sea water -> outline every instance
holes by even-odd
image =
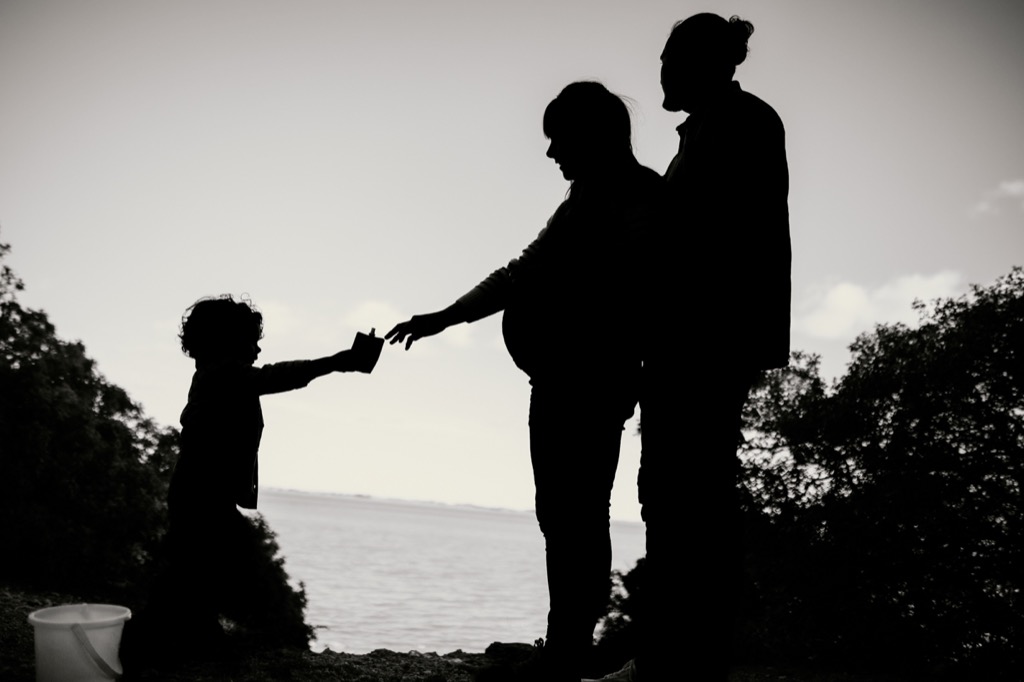
[[[358,653],[380,649],[445,653],[459,649],[481,653],[491,642],[532,642],[545,632],[547,601],[543,540],[532,512],[528,512],[264,489],[260,494],[260,509],[278,540],[289,578],[304,585],[308,601],[306,621],[318,628],[313,648]],[[641,523],[612,521],[613,569],[628,571],[644,553],[644,531]]]

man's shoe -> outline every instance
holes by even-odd
[[[584,679],[580,682],[639,682],[634,660],[630,659],[619,671],[611,673],[603,677],[596,679]]]
[[[478,671],[475,677],[475,682],[576,682],[580,679],[577,665],[545,645],[544,641],[539,639],[534,645],[533,649],[524,655],[517,656],[518,660],[501,662]],[[491,654],[489,646],[486,653]]]

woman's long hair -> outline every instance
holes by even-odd
[[[610,159],[632,159],[633,150],[630,109],[625,99],[611,92],[601,83],[594,81],[579,81],[568,84],[546,108],[543,117],[543,132],[549,139],[570,137],[584,142],[587,148],[597,155]],[[577,189],[578,181],[573,181],[569,191],[570,196]]]
[[[568,84],[546,108],[543,117],[543,131],[548,138],[568,134],[580,136],[600,145],[632,151],[632,134],[629,108],[623,98],[611,92],[601,83],[594,81],[579,81]]]

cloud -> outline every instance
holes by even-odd
[[[274,300],[266,300],[258,302],[254,302],[264,318],[264,330],[269,333],[272,331],[276,337],[286,337],[298,334],[308,333],[308,325],[303,318],[302,311],[285,303]]]
[[[448,328],[442,335],[444,341],[457,348],[467,348],[474,344],[474,330],[471,324],[461,324]]]
[[[999,215],[1002,211],[1002,206],[1007,203],[1016,203],[1022,212],[1024,209],[1024,178],[1002,181],[997,186],[986,191],[981,200],[972,207],[971,214],[976,217],[987,215]]]
[[[377,335],[382,335],[388,332],[393,325],[407,318],[398,308],[386,302],[369,300],[359,304],[343,317],[343,321],[350,326],[361,331],[368,332],[372,328],[376,328]],[[386,328],[380,326],[385,324]]]
[[[914,300],[930,301],[939,298],[954,297],[963,291],[961,274],[953,271],[942,271],[932,275],[913,274],[899,277],[872,290],[850,282],[842,282],[808,294],[798,305],[793,325],[794,330],[814,338],[834,340],[852,337],[871,328],[876,324],[901,322],[912,325],[918,321],[918,313],[911,307]]]
[[[263,315],[265,338],[260,344],[268,354],[262,359],[268,362],[286,359],[311,357],[342,349],[351,342],[351,335],[343,321],[337,317],[320,315],[305,303],[288,303],[276,299],[259,300],[256,304]]]
[[[377,336],[386,333],[392,325],[404,318],[401,312],[389,304],[376,301],[366,301],[357,305],[348,311],[326,312],[320,307],[307,302],[289,303],[274,299],[260,300],[257,304],[264,317],[264,330],[267,338],[261,344],[268,352],[267,362],[281,360],[281,354],[293,354],[297,357],[306,357],[318,353],[334,352],[348,347],[357,331],[369,332],[371,328],[376,328]]]

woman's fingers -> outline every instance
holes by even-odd
[[[391,344],[399,343],[403,341],[406,335],[409,333],[408,328],[410,321],[397,324],[385,335],[385,339],[389,340]]]
[[[443,313],[432,313],[423,315],[416,315],[404,322],[395,325],[384,337],[392,344],[405,342],[406,351],[412,343],[422,338],[435,335],[446,329],[449,324],[444,321]]]
[[[417,331],[412,328],[415,326],[414,318],[407,321],[397,324],[386,334],[384,338],[389,340],[390,344],[393,344],[405,342],[405,349],[408,350],[414,341],[423,337],[422,331]]]

